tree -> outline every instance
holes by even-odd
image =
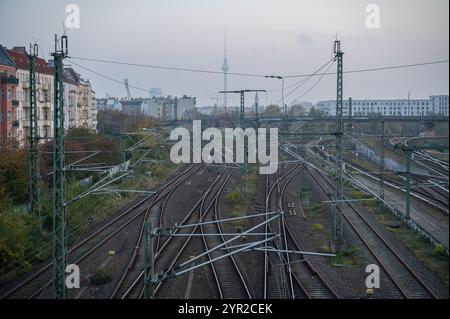
[[[279,106],[277,105],[269,105],[267,107],[262,115],[266,117],[272,117],[279,116],[281,115],[281,111]]]
[[[14,204],[22,204],[26,202],[28,197],[28,180],[29,176],[28,163],[29,163],[27,150],[22,149],[18,150],[11,149],[9,150],[0,152],[0,187],[4,195],[10,198]]]

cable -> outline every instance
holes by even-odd
[[[328,61],[313,73],[308,77],[294,84],[295,86],[296,87],[289,92],[290,93],[285,94],[283,98],[281,99],[276,103],[274,104],[279,104],[282,100],[286,98],[302,86],[307,82],[315,75],[328,65],[334,61],[334,57]],[[327,71],[329,69],[328,67]]]
[[[115,82],[123,86],[123,82],[119,80],[106,75],[99,72],[83,66],[73,61],[69,58],[67,59],[73,64],[87,71],[97,75],[108,80]],[[129,84],[129,87],[148,93],[149,91],[148,89],[144,89],[144,88]],[[197,98],[199,98],[213,96],[218,94],[216,91],[215,93],[205,94],[206,95],[197,96]]]
[[[214,74],[218,74],[223,75],[222,71],[179,67],[175,67],[155,65],[135,63],[128,62],[99,59],[79,57],[70,56],[69,59],[83,60],[86,61],[106,63],[122,65],[141,67],[159,69],[176,71],[189,72],[201,73]],[[375,68],[359,69],[344,71],[344,73],[358,73],[376,71],[405,68],[423,66],[437,64],[448,63],[450,60],[436,60],[424,62],[409,64],[380,67]],[[242,73],[234,72],[228,72],[227,75],[238,76],[254,77],[265,78],[267,74]],[[310,74],[305,74],[287,75],[283,78],[309,77],[311,76],[332,75],[337,73],[335,71],[330,73],[324,73],[320,74],[316,73]]]
[[[223,71],[219,71],[200,69],[187,68],[177,67],[162,66],[154,65],[142,64],[117,61],[98,59],[78,57],[70,57],[70,59],[74,59],[95,62],[107,63],[114,64],[132,66],[150,68],[168,70],[177,71],[190,72],[201,73],[214,74],[218,74],[223,75]],[[257,74],[243,73],[227,72],[227,75],[239,76],[256,77],[264,78],[267,75]]]
[[[120,84],[121,85],[123,85],[123,82],[121,81],[108,76],[93,70],[80,65],[74,62],[70,59],[71,63],[87,71],[97,75],[106,79]],[[147,93],[149,92],[148,90],[134,85],[129,84],[129,87],[131,87],[135,89],[143,91]]]
[[[310,88],[299,97],[293,100],[290,104],[291,105],[292,105],[298,101],[298,100],[302,98],[311,91],[315,87],[316,87],[319,82],[323,79],[324,75],[322,75]],[[331,63],[327,69],[326,72],[335,64],[333,63]]]

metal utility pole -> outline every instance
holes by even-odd
[[[36,80],[36,59],[38,55],[38,44],[30,45],[29,64],[29,87],[30,85],[29,106],[29,203],[30,213],[37,215],[40,221],[41,216],[40,201],[40,170],[39,147],[39,136],[37,112]]]
[[[384,198],[385,176],[385,152],[384,148],[385,132],[385,123],[384,119],[381,119],[381,144],[380,165],[380,193],[379,195],[381,200],[382,200],[380,204],[383,205]]]
[[[127,136],[121,133],[119,134],[120,146],[120,155],[121,163],[125,163],[126,159],[125,148],[125,137]]]
[[[144,272],[144,299],[154,299],[154,250],[153,237],[154,237],[152,224],[150,221],[145,223],[145,229],[144,252],[145,265]]]
[[[239,110],[240,118],[240,126],[243,130],[244,129],[245,123],[245,93],[252,92],[266,92],[266,90],[247,90],[224,91],[220,91],[219,93],[224,94],[232,93],[236,94],[240,94],[240,112]]]
[[[65,206],[65,189],[64,184],[65,180],[64,163],[64,113],[63,60],[68,55],[67,36],[62,36],[59,43],[57,36],[55,34],[55,52],[51,54],[54,58],[54,134],[53,157],[53,252],[52,256],[53,266],[53,283],[54,297],[57,299],[62,299],[66,297],[65,273],[67,261],[67,254]]]
[[[342,238],[342,184],[343,184],[342,177],[343,173],[342,148],[342,140],[344,127],[343,126],[343,53],[341,50],[340,41],[336,40],[334,46],[335,59],[337,60],[337,88],[336,111],[335,129],[336,141],[335,168],[335,187],[334,198],[335,202],[333,208],[333,232],[332,237],[335,245],[335,249],[339,250],[340,243]]]
[[[288,117],[287,106],[284,101],[284,86],[285,80],[283,76],[275,75],[266,75],[265,78],[267,78],[278,79],[282,81],[282,86],[281,90],[282,94],[282,100],[281,98],[282,103],[283,115],[282,114],[283,125],[283,129],[284,133],[287,133],[288,129]]]
[[[177,123],[178,119],[178,99],[176,96],[174,99],[174,122]]]
[[[258,111],[259,103],[258,94],[256,91],[255,96],[255,107],[256,121],[256,125],[258,129],[260,125],[259,118],[259,109]]]
[[[411,162],[413,153],[416,151],[431,149],[435,149],[441,151],[449,150],[447,145],[447,147],[439,145],[407,145],[401,144],[399,145],[395,145],[394,147],[401,150],[405,153],[406,161],[406,181],[405,190],[406,194],[405,199],[406,203],[405,216],[406,220],[410,218],[411,204],[411,196],[410,192],[411,182]]]

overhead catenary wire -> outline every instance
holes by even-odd
[[[137,63],[93,58],[70,56],[69,59],[72,60],[74,59],[87,61],[122,65],[140,67],[158,69],[174,71],[189,72],[212,74],[223,75],[223,71],[181,67],[177,67],[157,65]],[[344,71],[343,73],[356,73],[376,71],[395,69],[424,66],[436,64],[449,63],[448,59],[444,60],[437,60],[406,64],[389,66],[368,68],[357,69]],[[267,73],[262,74],[254,73],[231,72],[227,72],[227,75],[236,76],[253,77],[266,78]],[[282,77],[286,78],[291,78],[315,76],[328,75],[336,74],[336,72],[327,72],[323,73],[303,74],[286,75]]]
[[[73,61],[73,59],[95,62],[115,64],[129,66],[161,69],[175,71],[190,72],[194,72],[219,75],[223,75],[223,72],[210,70],[187,68],[170,67],[126,62],[101,59],[78,57],[71,57],[67,58],[72,64],[101,77],[119,84],[123,86],[123,81],[104,74],[82,65]],[[345,74],[369,72],[407,68],[432,65],[447,63],[450,61],[448,60],[437,60],[417,63],[380,67],[350,70],[344,71]],[[329,72],[327,71],[320,73],[321,70],[334,60],[332,57],[324,66],[312,73],[305,74],[289,75],[283,76],[283,78],[307,78],[286,87],[287,88],[295,86],[297,87],[284,96],[288,96],[308,81],[311,77],[318,76],[322,77],[329,75],[335,75],[337,72]],[[257,74],[232,72],[226,74],[237,76],[249,76],[253,77],[266,78],[267,74]],[[147,89],[135,85],[129,84],[131,88],[148,93]],[[209,97],[217,95],[217,92],[197,96],[197,98]],[[280,91],[280,89],[275,89],[267,92],[275,92]]]
[[[305,96],[318,85],[319,82],[323,79],[324,75],[322,75],[322,76],[318,78],[316,82],[306,91],[300,96],[292,101],[291,104],[292,105],[296,103],[299,100]],[[327,71],[335,64],[333,63],[331,63],[327,69]]]

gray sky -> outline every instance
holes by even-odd
[[[81,28],[69,30],[69,54],[73,56],[115,60],[135,63],[215,70],[220,70],[223,59],[223,34],[226,29],[228,40],[228,60],[231,72],[285,75],[311,73],[330,59],[332,45],[336,32],[342,43],[345,69],[368,68],[449,59],[449,0],[308,0],[132,0],[59,1],[49,0],[0,0],[0,44],[9,48],[13,46],[26,46],[34,40],[38,41],[48,58],[53,46],[53,33],[62,33],[66,5],[72,3],[79,4]],[[344,95],[356,98],[405,98],[410,90],[413,98],[426,98],[432,94],[448,94],[449,81],[448,64],[407,69],[344,75]],[[223,88],[222,75],[198,74],[105,64],[95,62],[75,61],[79,64],[119,80],[127,77],[130,83],[143,88],[160,87],[165,94],[213,95],[198,99],[198,106],[213,104],[217,92]],[[229,89],[280,89],[281,83],[277,80],[229,76]],[[108,94],[121,97],[125,95],[125,87],[75,67],[85,77],[90,79],[99,97]],[[335,98],[335,76],[327,76],[301,100],[314,101]],[[380,29],[366,28],[366,4],[375,3],[380,7]],[[316,81],[313,79],[289,96],[287,103],[302,95]],[[267,94],[267,102],[278,102],[281,95],[280,91]],[[145,92],[131,89],[134,96],[148,96]],[[237,104],[238,100],[229,96],[230,104]],[[265,105],[266,99],[263,94],[259,100]],[[298,80],[285,80],[288,85]],[[247,101],[254,100],[252,95]]]

